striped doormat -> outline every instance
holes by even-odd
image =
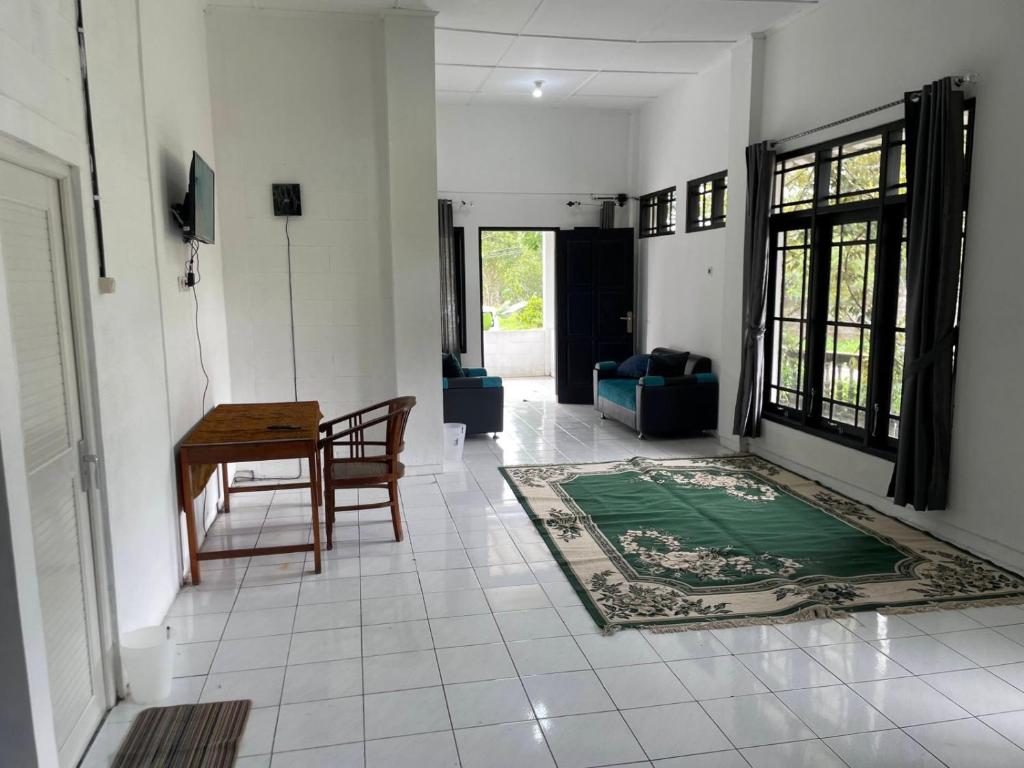
[[[240,740],[252,703],[249,699],[201,704],[150,708],[139,714],[121,745],[112,763],[113,768],[153,768],[229,768],[234,765]]]

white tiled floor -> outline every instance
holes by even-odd
[[[602,637],[495,468],[503,464],[601,460],[633,456],[707,455],[720,452],[712,439],[639,442],[629,431],[582,406],[557,406],[538,382],[506,381],[506,429],[498,440],[481,437],[467,441],[464,470],[402,481],[407,539],[396,544],[383,511],[341,519],[322,574],[314,575],[306,554],[205,564],[203,586],[184,589],[169,613],[180,643],[171,704],[245,697],[255,702],[242,743],[241,768],[268,766],[398,768],[536,766],[567,768],[625,765],[667,768],[800,767],[902,768],[945,765],[953,767],[1024,766],[1024,609],[1010,606],[887,617],[864,613],[839,621],[654,635],[633,630]],[[282,540],[309,535],[301,493],[244,496],[210,533],[235,543],[258,536]],[[112,710],[84,765],[106,765],[140,707],[124,703]]]

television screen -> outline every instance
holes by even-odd
[[[191,236],[201,242],[211,244],[215,242],[214,183],[214,172],[198,153],[194,152],[190,173],[189,190],[192,206],[192,229]]]

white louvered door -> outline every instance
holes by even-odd
[[[62,766],[75,766],[98,725],[105,709],[88,502],[79,455],[82,427],[59,190],[57,180],[0,160],[0,255],[10,314],[9,325],[14,344],[29,496],[31,520],[56,737]]]

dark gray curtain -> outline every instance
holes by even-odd
[[[456,295],[456,285],[453,210],[451,200],[438,200],[438,225],[439,239],[441,322],[442,335],[441,344],[442,352],[449,353],[458,358],[460,353],[458,327],[458,309]]]
[[[736,400],[733,433],[743,437],[757,437],[760,433],[764,386],[764,339],[767,315],[769,218],[772,199],[772,185],[776,153],[765,142],[746,147],[746,163],[747,167],[742,304],[742,352],[740,377]]]
[[[958,330],[956,323],[961,251],[964,182],[963,93],[955,89],[949,77],[925,86],[920,93],[906,95],[907,166],[909,203],[908,226],[906,346],[898,452],[888,494],[899,505],[912,504],[915,509],[944,509],[947,501],[953,401],[954,353]]]

